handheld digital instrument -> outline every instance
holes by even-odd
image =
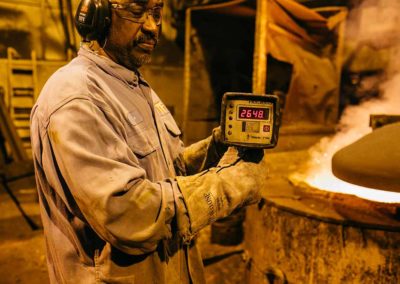
[[[224,94],[222,101],[221,123],[222,137],[224,144],[249,148],[272,148],[277,145],[278,137],[280,109],[279,108],[279,98],[274,95],[264,95],[248,93],[237,93],[232,92]]]

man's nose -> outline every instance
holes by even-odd
[[[157,33],[158,27],[156,24],[156,22],[153,17],[152,15],[148,15],[143,25],[143,29],[149,32],[151,32],[155,34]]]

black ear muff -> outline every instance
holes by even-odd
[[[75,25],[79,33],[82,37],[83,41],[88,42],[94,40],[96,40],[100,42],[104,40],[104,39],[107,34],[109,26],[111,22],[111,18],[110,5],[108,0],[81,0],[77,9],[75,16]]]

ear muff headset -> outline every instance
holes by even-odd
[[[111,21],[111,16],[110,5],[108,0],[81,0],[77,9],[75,16],[75,25],[84,42],[96,40],[101,43],[105,38],[107,34]]]

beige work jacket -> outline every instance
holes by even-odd
[[[178,174],[182,175],[185,169],[182,159],[184,148],[179,137],[181,133],[169,111],[145,81],[133,72],[82,47],[79,55],[68,64],[53,74],[44,87],[33,109],[31,117],[31,136],[34,162],[46,242],[49,273],[51,283],[203,283],[204,279],[201,259],[193,242],[187,245],[180,240],[177,233],[175,215],[185,215],[186,208],[179,203],[182,197],[174,177]]]

